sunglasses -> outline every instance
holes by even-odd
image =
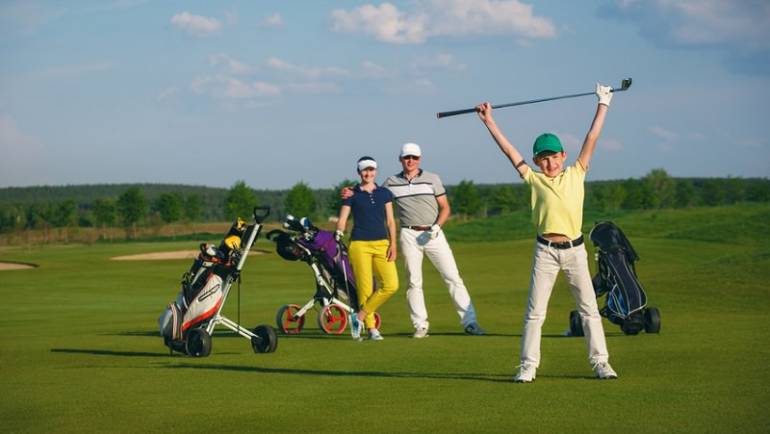
[[[414,160],[416,161],[420,159],[420,157],[418,156],[408,155],[403,157],[402,158],[402,159],[407,160]]]

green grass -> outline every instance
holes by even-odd
[[[322,336],[315,327],[316,312],[311,312],[302,335],[281,338],[274,354],[254,354],[246,340],[223,332],[214,337],[212,355],[204,360],[168,355],[156,333],[156,318],[176,294],[179,277],[190,261],[127,262],[109,261],[110,256],[195,248],[192,242],[131,243],[15,248],[0,247],[0,259],[38,263],[38,269],[0,272],[0,290],[4,313],[0,322],[0,413],[4,432],[426,432],[607,432],[628,429],[658,432],[766,432],[770,422],[767,410],[770,374],[770,288],[767,284],[770,255],[760,241],[768,239],[768,206],[737,206],[720,208],[632,213],[612,217],[626,232],[642,258],[637,268],[652,305],[662,310],[661,335],[622,336],[618,327],[604,321],[612,363],[621,379],[607,382],[592,380],[583,339],[562,337],[573,302],[563,279],[558,280],[544,328],[543,359],[535,384],[521,385],[510,382],[515,370],[533,245],[528,221],[509,216],[448,228],[458,262],[488,336],[477,338],[462,335],[447,293],[434,270],[426,265],[427,304],[431,315],[431,338],[412,340],[403,287],[382,309],[385,341],[355,343],[347,337]],[[275,311],[281,304],[305,302],[312,294],[313,277],[305,265],[283,261],[274,254],[250,257],[243,277],[241,317],[244,325],[272,324]],[[479,234],[484,222],[499,241],[459,241],[464,232]],[[231,294],[225,314],[236,317],[236,293]],[[506,222],[526,225],[526,229],[505,227]],[[262,239],[257,248],[272,248]],[[406,276],[400,267],[402,286]]]

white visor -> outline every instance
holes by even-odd
[[[368,168],[372,168],[376,169],[377,165],[376,161],[369,159],[365,159],[367,160],[362,160],[357,163],[357,168],[359,173],[360,172]]]

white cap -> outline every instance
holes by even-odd
[[[370,158],[363,158],[357,162],[357,168],[358,172],[360,172],[368,168],[372,168],[376,169],[377,168],[377,164],[375,160]]]
[[[403,145],[401,150],[400,157],[411,156],[421,157],[421,150],[419,145],[410,142]]]

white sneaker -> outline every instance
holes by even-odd
[[[617,379],[618,377],[617,373],[611,367],[608,362],[598,362],[593,365],[593,370],[596,375],[597,379]]]
[[[534,381],[536,376],[536,365],[533,363],[525,363],[519,366],[519,371],[514,378],[514,381],[518,383],[529,383]]]
[[[413,338],[419,339],[424,338],[429,336],[427,327],[418,327],[415,331],[413,335]]]
[[[383,340],[384,338],[381,334],[376,328],[371,328],[373,329],[369,329],[369,338],[370,340],[379,341]]]
[[[351,335],[354,340],[361,340],[361,334],[363,330],[364,326],[362,321],[358,320],[356,313],[350,313],[350,325]]]

